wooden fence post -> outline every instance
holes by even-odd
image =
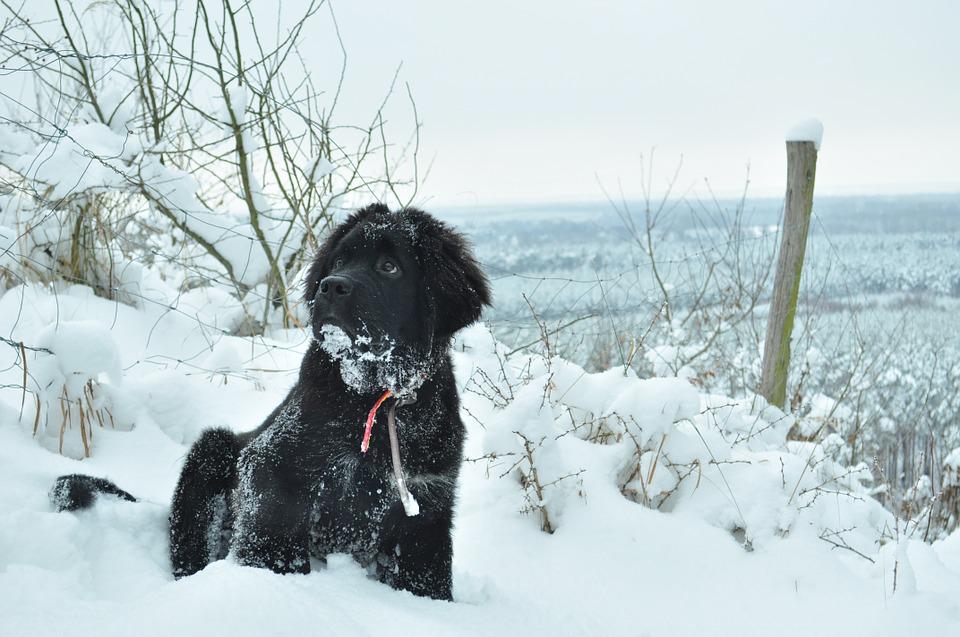
[[[800,286],[800,282],[807,238],[812,208],[819,138],[815,141],[787,141],[788,173],[782,236],[773,291],[768,317],[761,377],[760,392],[770,404],[785,409],[787,379],[790,361],[790,344]]]

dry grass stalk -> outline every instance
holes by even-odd
[[[85,458],[90,457],[90,448],[87,436],[83,403],[81,398],[77,399],[79,411],[79,424],[81,439],[83,445]]]
[[[64,405],[67,405],[66,398],[66,389],[64,386],[62,397],[60,403],[62,418],[59,434],[59,442],[58,451],[62,456],[63,452],[63,447],[65,430],[70,425],[69,409]]]
[[[39,426],[41,411],[41,403],[39,397],[35,393],[34,396],[36,406],[34,422],[33,429],[33,436],[36,437]]]

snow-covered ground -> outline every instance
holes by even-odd
[[[785,441],[792,419],[758,402],[699,394],[682,379],[636,379],[615,370],[592,375],[564,360],[507,355],[482,325],[468,329],[457,338],[455,361],[469,435],[454,538],[454,603],[427,600],[377,584],[345,555],[308,575],[283,576],[222,561],[178,582],[170,574],[166,535],[167,505],[188,445],[205,426],[251,429],[270,412],[293,381],[306,336],[294,330],[251,339],[228,337],[212,325],[219,306],[135,308],[107,301],[78,286],[53,292],[38,287],[10,289],[0,297],[0,334],[55,353],[27,351],[31,393],[22,398],[16,348],[0,345],[0,635],[361,635],[848,635],[957,634],[960,630],[960,532],[930,546],[919,540],[923,530],[897,520],[869,497],[868,471],[836,464],[828,446]],[[108,477],[144,500],[134,504],[104,498],[90,511],[55,514],[46,495],[55,477],[72,471]],[[59,454],[62,395],[84,403],[89,458],[78,460]],[[66,455],[84,456],[79,407],[73,407],[62,445]],[[530,486],[535,466],[540,493]]]

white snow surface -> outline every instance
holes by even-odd
[[[811,118],[797,123],[787,131],[785,141],[808,141],[813,142],[816,150],[820,151],[823,134],[823,124],[819,119]]]
[[[229,557],[180,582],[172,579],[167,551],[168,503],[189,445],[206,426],[250,430],[272,411],[294,381],[309,336],[293,330],[250,339],[224,336],[188,314],[113,303],[74,286],[62,289],[14,288],[0,295],[0,335],[56,350],[58,364],[109,384],[114,403],[131,415],[131,430],[97,426],[90,459],[66,458],[35,440],[30,393],[21,415],[21,368],[13,365],[18,351],[0,343],[0,462],[0,635],[408,635],[850,635],[956,634],[960,624],[960,532],[932,545],[887,532],[898,524],[821,445],[785,440],[793,419],[761,401],[700,394],[682,378],[641,379],[616,369],[593,375],[564,360],[507,354],[481,324],[458,334],[454,361],[468,434],[466,457],[461,473],[454,533],[454,603],[419,598],[376,582],[347,555],[335,555],[308,575],[283,575],[238,565]],[[142,499],[136,504],[103,497],[91,511],[55,513],[46,495],[56,476],[74,472],[107,477]],[[517,474],[530,468],[515,460],[525,437],[544,488],[541,498],[524,491]],[[838,549],[820,537],[849,528],[840,537],[852,550]],[[541,532],[540,508],[549,512],[554,534]],[[28,353],[29,364],[40,368],[46,353]]]

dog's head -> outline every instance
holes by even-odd
[[[364,208],[352,215],[332,232],[320,249],[306,279],[305,296],[310,307],[313,334],[330,356],[381,368],[381,373],[409,376],[400,369],[419,361],[428,361],[449,347],[450,338],[455,332],[479,319],[483,306],[490,303],[489,285],[464,237],[447,225],[421,210],[410,208],[392,212],[384,205],[376,204]],[[395,382],[387,379],[382,387],[402,386],[406,381],[398,377]]]

